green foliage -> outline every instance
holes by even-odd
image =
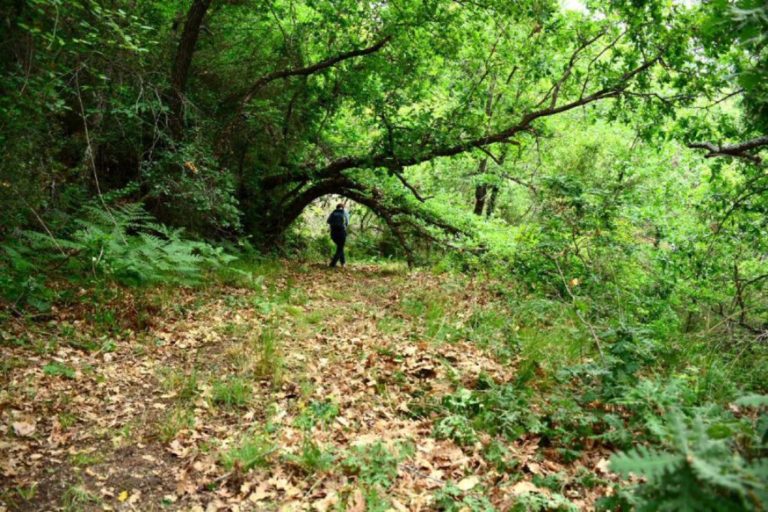
[[[514,512],[543,512],[547,511],[570,512],[578,511],[577,507],[560,494],[555,493],[551,495],[546,495],[542,493],[532,492],[523,495],[517,498],[515,504],[511,510]]]
[[[652,426],[663,448],[659,449],[641,446],[613,457],[611,464],[613,470],[625,476],[632,474],[644,477],[644,483],[638,485],[627,499],[637,510],[762,510],[768,502],[768,474],[766,462],[764,433],[758,432],[755,425],[749,425],[745,440],[723,423],[724,416],[708,417],[698,413],[690,418],[677,411],[670,414],[664,421]]]
[[[245,471],[255,468],[267,467],[270,462],[269,456],[276,450],[272,443],[264,434],[254,433],[245,436],[235,443],[222,453],[220,459],[222,464],[227,470],[231,470],[236,467]]]
[[[252,0],[218,3],[205,14],[186,77],[168,74],[187,65],[176,60],[187,14],[179,2],[29,0],[0,6],[0,150],[0,297],[11,315],[50,311],[54,304],[86,303],[105,337],[97,343],[66,331],[31,348],[50,355],[61,343],[84,350],[112,351],[121,333],[121,319],[106,305],[126,286],[201,285],[210,278],[260,291],[251,302],[236,294],[224,299],[230,308],[254,306],[264,316],[299,315],[310,294],[296,286],[267,290],[258,275],[279,272],[279,260],[265,260],[255,245],[269,253],[324,259],[330,250],[323,213],[294,222],[309,203],[331,193],[358,201],[350,233],[351,258],[402,258],[465,274],[468,296],[478,281],[490,291],[473,304],[454,306],[436,289],[398,296],[405,317],[419,324],[419,336],[438,342],[469,341],[516,365],[515,383],[497,384],[481,378],[475,389],[460,388],[438,401],[415,394],[411,413],[421,419],[435,415],[434,435],[468,445],[491,436],[485,455],[501,471],[515,467],[503,443],[533,433],[570,461],[593,441],[618,449],[645,442],[615,459],[616,468],[645,475],[647,482],[615,499],[640,508],[671,508],[689,498],[692,506],[732,508],[766,505],[757,483],[764,482],[764,432],[744,418],[723,413],[724,406],[765,407],[768,317],[768,183],[758,147],[750,159],[702,158],[684,145],[692,141],[742,141],[765,134],[768,121],[767,7],[756,0],[576,2],[577,10],[549,0],[463,2],[407,0],[399,2],[308,1],[259,3]],[[377,445],[351,454],[342,465],[361,480],[371,509],[382,505],[399,458]],[[280,385],[284,363],[276,328],[268,327],[244,343],[241,374]],[[210,400],[229,408],[249,405],[253,389],[244,376],[214,381]],[[339,408],[326,401],[309,403],[296,422],[305,433],[333,422]],[[199,395],[197,376],[167,374],[162,383],[184,404]],[[296,463],[310,473],[332,463],[323,449],[308,440]],[[529,510],[568,509],[564,497],[530,494],[515,506]],[[444,507],[485,510],[485,502],[444,489]],[[298,74],[284,73],[378,43],[379,48]],[[236,267],[229,252],[202,240],[215,241],[262,263],[251,271]],[[55,361],[42,368],[46,376],[75,378],[75,370]],[[262,451],[257,442],[232,459],[250,464]],[[399,332],[400,317],[377,320],[380,326]],[[168,439],[188,418],[169,418]],[[17,364],[8,360],[0,368],[6,374]]]
[[[435,424],[434,435],[439,438],[450,438],[460,444],[471,444],[475,442],[479,431],[488,433],[495,436],[500,435],[512,440],[526,432],[539,433],[542,428],[540,418],[531,411],[527,393],[511,385],[497,385],[491,381],[479,379],[478,389],[472,390],[462,388],[453,393],[442,398],[441,409],[445,415]]]
[[[297,466],[308,475],[312,475],[328,471],[333,465],[336,460],[336,456],[332,450],[325,450],[322,446],[315,442],[310,438],[305,438],[301,446],[300,451],[296,454],[287,454],[286,459]]]
[[[396,476],[399,463],[413,452],[413,447],[405,443],[401,443],[393,447],[392,451],[388,450],[386,446],[380,442],[371,444],[352,447],[341,463],[345,471],[356,476],[359,482],[367,486],[385,490],[390,487]]]
[[[318,424],[327,428],[334,419],[338,416],[339,412],[338,405],[329,400],[312,401],[303,409],[295,421],[296,426],[308,432]]]
[[[43,371],[46,375],[53,376],[61,376],[70,379],[74,379],[76,375],[75,370],[65,364],[57,362],[52,362],[47,364],[43,367]]]
[[[62,230],[67,236],[54,237],[49,234],[35,231],[23,231],[17,240],[0,243],[3,252],[0,258],[0,264],[6,271],[0,281],[0,291],[5,299],[19,306],[25,304],[45,310],[56,296],[46,285],[45,275],[59,275],[76,283],[113,281],[123,285],[135,286],[162,282],[188,285],[201,283],[207,269],[214,269],[232,261],[233,257],[206,243],[182,239],[182,231],[156,224],[142,208],[134,203],[118,207],[107,208],[91,205],[82,212],[83,216],[74,218]]]
[[[214,381],[211,392],[211,399],[213,403],[229,407],[243,408],[250,402],[252,395],[252,387],[244,378],[230,376],[225,379]]]
[[[441,511],[452,512],[468,511],[473,512],[495,512],[496,510],[486,496],[478,495],[475,489],[472,494],[466,493],[453,484],[448,484],[437,492],[434,496],[434,503]]]

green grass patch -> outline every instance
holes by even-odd
[[[246,380],[240,377],[230,377],[223,380],[218,380],[213,383],[211,399],[214,404],[227,407],[241,408],[247,406],[252,397],[252,387]]]
[[[253,433],[242,438],[234,445],[221,454],[220,459],[221,463],[227,470],[231,470],[236,466],[246,471],[258,467],[267,467],[270,462],[270,457],[277,449],[266,435],[259,433]]]
[[[76,379],[76,373],[74,369],[62,363],[56,362],[52,362],[47,364],[43,367],[43,371],[45,375],[56,377],[62,377],[70,379]]]

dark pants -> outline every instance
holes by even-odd
[[[345,264],[344,246],[346,239],[346,232],[341,231],[339,232],[331,231],[331,237],[336,246],[336,251],[331,261],[330,266],[334,268],[339,261],[343,267]]]

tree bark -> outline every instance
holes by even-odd
[[[490,196],[487,203],[486,212],[486,217],[490,218],[492,216],[496,206],[497,198],[499,190],[498,186],[495,185],[491,187],[491,191]]]
[[[213,0],[194,0],[187,14],[186,19],[173,63],[171,74],[171,88],[169,125],[173,139],[178,141],[183,137],[184,123],[184,98],[193,56],[203,20]]]
[[[709,150],[705,157],[712,158],[722,156],[728,156],[745,159],[751,161],[756,164],[760,164],[762,159],[758,156],[747,152],[753,150],[758,150],[768,145],[768,135],[764,135],[744,142],[733,144],[716,144],[709,142],[696,142],[688,144],[688,147],[692,148]]]
[[[487,184],[478,184],[475,188],[475,202],[473,211],[476,216],[481,216],[485,207],[487,198],[488,188]],[[486,157],[478,164],[477,174],[481,176],[486,173],[488,158]]]

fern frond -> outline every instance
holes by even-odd
[[[611,457],[611,469],[615,472],[624,475],[634,474],[645,477],[652,481],[658,480],[666,474],[674,471],[686,461],[683,455],[653,449],[643,446],[639,446],[626,452],[618,453]]]
[[[764,407],[768,407],[768,395],[751,394],[741,397],[734,402],[737,405],[743,407],[757,408]]]

